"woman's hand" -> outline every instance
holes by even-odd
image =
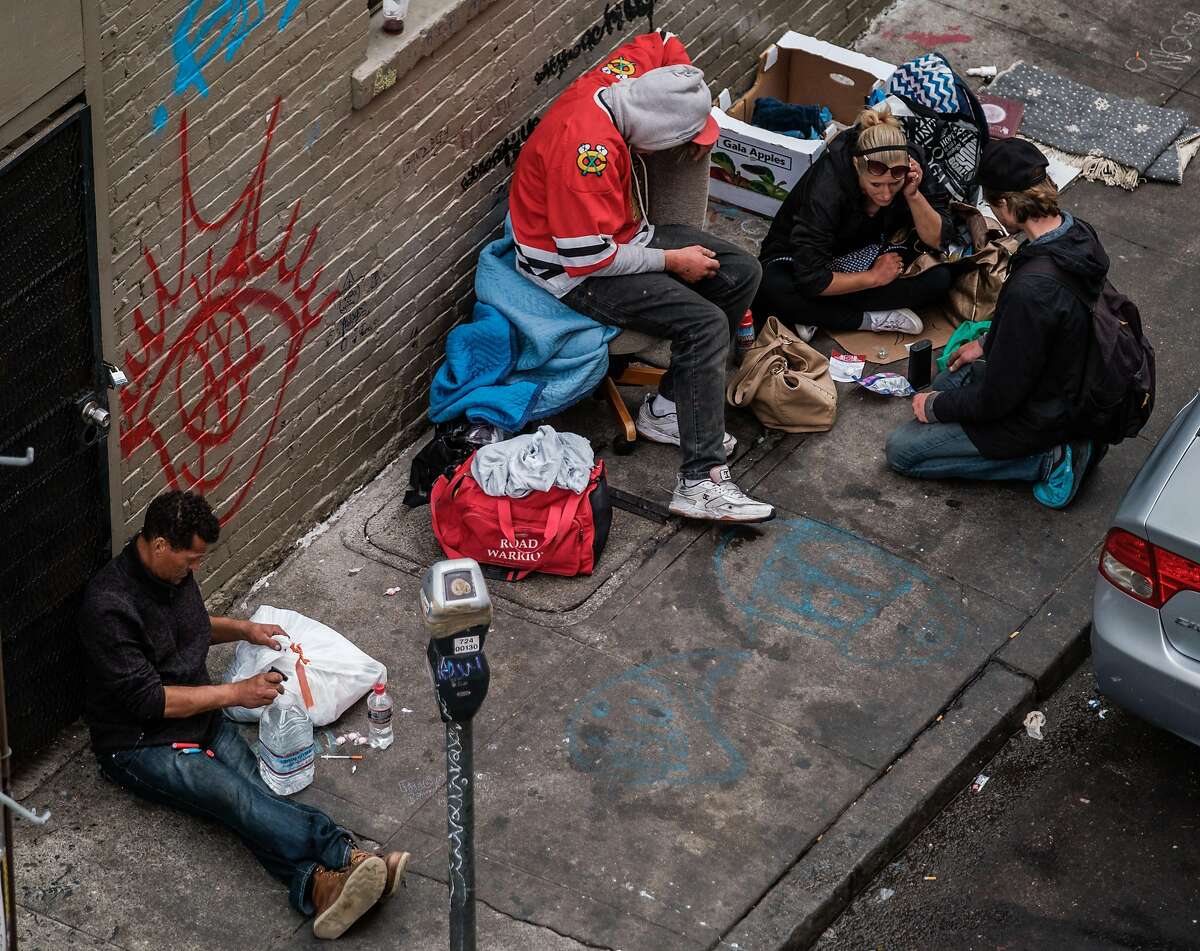
[[[916,196],[919,191],[919,187],[923,180],[924,174],[922,166],[914,158],[909,157],[909,170],[902,190],[905,198],[910,199]]]
[[[874,287],[883,287],[898,279],[904,268],[902,260],[899,254],[895,252],[889,252],[879,256],[868,272],[872,279]]]

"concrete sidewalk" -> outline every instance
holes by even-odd
[[[1116,501],[1173,415],[1196,388],[1196,280],[1185,262],[1198,241],[1190,224],[1200,218],[1200,166],[1179,187],[1146,184],[1132,194],[1080,182],[1065,203],[1097,227],[1113,260],[1111,278],[1139,304],[1159,355],[1159,407],[1145,435],[1114,448],[1071,509],[1058,514],[1038,506],[1026,486],[909,482],[885,470],[884,434],[909,416],[909,406],[843,386],[835,430],[807,438],[767,434],[748,416],[729,420],[741,443],[735,468],[743,487],[780,506],[780,518],[762,528],[722,532],[660,518],[677,460],[672,449],[646,444],[627,457],[608,451],[614,427],[602,403],[584,403],[558,425],[591,435],[610,465],[611,484],[639,509],[617,511],[612,539],[596,577],[491,585],[499,613],[488,646],[494,681],[475,730],[481,947],[492,949],[771,949],[809,944],[861,886],[938,811],[1081,656],[1096,551]],[[372,842],[414,851],[408,889],[344,938],[357,948],[445,948],[444,760],[415,607],[420,573],[439,554],[428,528],[428,510],[401,507],[411,450],[343,507],[336,519],[235,607],[241,615],[264,603],[299,610],[338,629],[387,665],[397,712],[397,743],[351,773],[345,764],[326,760],[303,795]],[[306,922],[287,908],[284,894],[230,834],[129,799],[101,779],[76,729],[19,780],[20,796],[55,813],[47,827],[18,826],[16,878],[24,948],[274,948],[315,945]],[[897,63],[938,42],[957,67],[1027,60],[1109,91],[1200,113],[1200,63],[1133,74],[1122,65],[1169,34],[1177,16],[1165,3],[1093,5],[1086,25],[1063,2],[955,4],[905,0],[878,21],[859,48]],[[714,207],[711,226],[753,245],[738,213]],[[344,717],[342,729],[365,726],[361,704]],[[224,649],[212,652],[214,674],[229,661]]]

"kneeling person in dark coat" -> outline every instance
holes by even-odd
[[[221,823],[240,837],[269,872],[288,885],[291,905],[304,915],[314,915],[313,930],[317,938],[335,938],[402,881],[409,854],[401,851],[378,856],[356,848],[348,832],[317,808],[275,795],[261,779],[256,758],[235,727],[220,714],[223,707],[266,707],[282,692],[279,673],[267,673],[229,684],[212,685],[206,663],[210,644],[241,640],[282,649],[276,638],[288,636],[281,627],[208,615],[193,572],[219,536],[219,523],[203,496],[176,490],[159,496],[148,506],[142,531],[89,582],[79,617],[80,641],[89,664],[85,716],[101,772],[109,779],[145,799]],[[196,746],[208,755],[189,755],[172,745]]]
[[[1092,296],[1100,295],[1110,262],[1093,228],[1060,209],[1057,189],[1046,175],[1047,160],[1036,147],[1019,139],[989,142],[981,164],[979,182],[999,221],[1011,231],[1023,231],[1029,239],[1014,256],[987,335],[958,349],[930,392],[916,394],[912,403],[915,420],[890,433],[885,447],[889,465],[899,473],[920,478],[958,478],[1029,481],[1039,503],[1061,509],[1074,499],[1082,481],[1106,448],[1079,431],[1077,403],[1084,383],[1085,362],[1092,337],[1091,310],[1059,280],[1041,273],[1021,272],[1031,262],[1045,255]]]

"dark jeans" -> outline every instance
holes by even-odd
[[[256,758],[234,726],[223,719],[211,746],[215,759],[204,755],[182,755],[168,746],[150,746],[99,755],[99,767],[109,779],[148,800],[218,822],[237,834],[268,872],[288,885],[290,905],[305,915],[313,914],[309,885],[317,865],[336,870],[348,865],[352,842],[349,833],[316,808],[273,794],[260,778]]]
[[[1053,465],[1056,453],[1052,450],[1014,459],[991,459],[983,457],[959,423],[921,423],[913,419],[890,433],[886,441],[886,457],[889,466],[900,474],[916,478],[958,478],[982,480],[1010,480],[1036,482],[1046,478]],[[954,389],[965,385],[975,373],[984,372],[985,361],[977,361],[952,373],[945,371],[939,374],[932,384],[934,390]]]
[[[795,283],[792,262],[788,260],[774,260],[763,264],[763,278],[753,305],[756,328],[761,328],[768,316],[774,315],[787,326],[812,325],[832,331],[849,331],[859,329],[865,311],[892,310],[903,308],[919,309],[944,297],[954,281],[954,267],[948,264],[935,266],[914,277],[898,279],[883,287],[834,296],[809,296],[800,292]]]
[[[692,284],[663,272],[586,279],[562,298],[565,305],[604,324],[641,331],[671,341],[671,365],[660,386],[660,393],[677,404],[682,459],[681,472],[685,478],[706,478],[712,468],[726,462],[723,446],[726,366],[732,334],[755,295],[761,273],[758,261],[750,254],[699,229],[681,225],[657,226],[651,247],[676,250],[697,243],[715,252],[721,269],[713,276]]]

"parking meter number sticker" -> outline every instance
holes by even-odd
[[[480,644],[478,635],[466,636],[468,637],[456,638],[454,641],[454,654],[458,655],[478,652]]]

